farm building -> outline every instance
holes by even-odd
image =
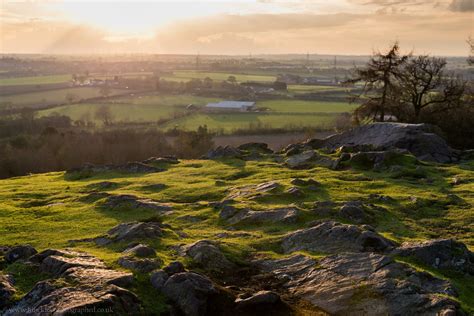
[[[210,111],[237,111],[244,112],[252,110],[255,106],[255,102],[247,101],[220,101],[222,102],[213,103],[209,103],[206,105],[206,109]]]

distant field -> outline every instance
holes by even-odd
[[[0,79],[0,86],[19,85],[47,84],[62,83],[70,81],[72,79],[71,75],[67,74],[65,75],[52,75],[34,76],[26,77],[4,78]]]
[[[313,92],[330,91],[344,91],[347,89],[343,87],[332,86],[318,85],[288,85],[287,88],[289,93],[309,93]]]
[[[37,92],[18,94],[7,96],[0,96],[0,109],[1,109],[7,106],[18,107],[40,107],[45,105],[65,103],[67,102],[66,97],[69,94],[76,96],[76,102],[82,99],[92,98],[101,96],[99,92],[100,88],[90,87],[79,87],[77,88],[73,88],[61,89]],[[126,90],[112,89],[110,91],[110,95],[126,93]]]
[[[333,113],[350,112],[357,106],[346,102],[337,102],[315,101],[293,100],[267,100],[265,101],[261,101],[257,103],[257,106],[264,107],[276,112],[291,113],[297,112],[302,113]]]
[[[94,117],[96,110],[101,106],[108,105],[113,115],[115,121],[144,122],[156,121],[162,119],[171,117],[178,112],[183,112],[188,104],[193,104],[197,106],[202,106],[210,102],[218,101],[220,99],[200,97],[185,95],[173,96],[158,96],[128,97],[118,98],[113,101],[105,103],[86,103],[69,105],[41,111],[39,113],[40,116],[46,116],[55,113],[68,116],[75,120],[87,118],[87,119],[98,122]]]
[[[161,77],[166,80],[179,81],[188,81],[192,79],[203,79],[207,77],[211,78],[212,80],[221,81],[227,80],[229,76],[234,76],[238,82],[252,81],[267,82],[272,82],[276,80],[276,76],[264,75],[238,74],[234,73],[207,72],[190,71],[175,71],[173,76],[167,76]]]
[[[222,131],[226,133],[230,133],[238,129],[268,128],[315,127],[329,127],[335,118],[335,115],[299,114],[274,114],[252,113],[233,113],[231,114],[198,114],[171,121],[161,128],[165,130],[176,127],[185,130],[195,130],[201,125],[206,125],[212,131]]]

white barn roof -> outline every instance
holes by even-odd
[[[213,103],[209,103],[205,106],[211,108],[228,108],[239,109],[251,107],[255,105],[255,102],[247,101],[220,101],[222,102]]]

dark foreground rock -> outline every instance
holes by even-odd
[[[219,293],[211,280],[204,276],[191,272],[181,272],[173,275],[167,279],[162,289],[162,293],[170,300],[187,316],[195,316],[206,315],[211,306],[210,305],[210,297],[217,295]]]
[[[242,310],[252,310],[254,311],[259,310],[263,311],[268,309],[280,302],[280,298],[279,295],[271,291],[260,291],[250,296],[243,298],[239,298],[235,300],[236,308]]]
[[[283,259],[260,261],[258,265],[264,273],[269,273],[279,280],[279,285],[296,298],[302,299],[322,309],[331,314],[340,315],[456,315],[456,311],[462,313],[458,303],[450,297],[456,296],[456,292],[449,281],[439,279],[423,272],[419,272],[404,264],[398,263],[386,256],[372,253],[346,253],[326,257],[318,261],[305,256],[299,255]]]
[[[108,269],[102,261],[86,253],[67,250],[47,250],[32,257],[31,262],[38,265],[41,271],[50,274],[54,277],[62,277],[67,282],[57,282],[50,280],[40,282],[18,302],[8,309],[4,311],[3,315],[13,316],[20,315],[62,315],[78,313],[87,313],[87,311],[104,312],[112,312],[116,314],[129,314],[140,313],[141,307],[138,298],[131,292],[121,287],[131,285],[133,278],[133,274]]]
[[[11,304],[12,297],[16,291],[14,287],[13,286],[12,278],[11,277],[0,272],[0,311],[4,308]]]
[[[328,137],[321,142],[318,146],[334,150],[344,145],[361,146],[367,145],[378,150],[386,150],[392,148],[406,149],[419,159],[444,163],[458,161],[458,153],[449,147],[445,140],[437,134],[433,126],[426,124],[381,123],[375,123],[358,127],[346,132]]]
[[[332,221],[327,221],[318,224],[312,228],[303,229],[287,234],[283,239],[281,244],[282,248],[285,253],[304,250],[308,251],[324,253],[355,252],[371,251],[382,252],[392,249],[395,245],[394,243],[373,231],[369,230],[353,225],[343,224]]]
[[[160,267],[164,263],[160,258],[138,258],[131,256],[125,256],[120,258],[119,258],[117,262],[120,266],[124,268],[142,273],[147,273],[152,271]]]
[[[456,270],[468,274],[474,275],[474,253],[468,250],[465,244],[452,239],[441,239],[439,240],[433,240],[422,242],[411,242],[404,243],[398,248],[394,250],[394,254],[405,257],[411,257],[422,263],[436,268]]]

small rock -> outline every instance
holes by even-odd
[[[109,230],[105,236],[96,238],[93,240],[99,245],[104,245],[108,244],[112,242],[123,241],[131,241],[135,239],[141,239],[148,238],[152,239],[161,237],[163,235],[161,223],[155,222],[130,222],[128,223],[122,223],[116,226]]]
[[[131,254],[138,257],[152,257],[156,256],[156,252],[154,249],[147,245],[142,244],[138,244],[124,250],[125,255],[126,254]]]
[[[301,169],[308,168],[312,167],[312,162],[314,158],[316,158],[317,154],[312,150],[308,151],[306,151],[302,153],[292,155],[286,159],[286,164],[289,168],[296,169]]]
[[[11,263],[12,263],[18,260],[25,260],[34,255],[37,253],[36,249],[29,245],[18,245],[20,246],[16,246],[12,247],[5,253],[4,258],[6,262]]]
[[[235,269],[235,265],[229,261],[219,248],[216,243],[208,240],[202,240],[189,245],[182,247],[182,253],[192,259],[194,263],[198,264],[199,266],[208,271],[223,273],[226,273]]]
[[[290,188],[286,190],[286,193],[294,197],[302,197],[304,196],[304,192],[298,188],[296,187],[290,187]]]
[[[138,258],[130,256],[125,256],[127,257],[122,257],[118,259],[118,264],[123,267],[127,269],[133,270],[142,273],[147,273],[152,271],[156,269],[162,265],[162,260],[158,258]]]
[[[163,269],[168,275],[172,275],[178,273],[185,272],[185,268],[183,264],[181,262],[177,261],[173,261],[165,267]]]
[[[158,212],[160,213],[173,211],[170,206],[148,199],[142,199],[137,197],[133,195],[114,195],[109,197],[105,203],[104,207],[115,209],[131,208],[132,209],[146,209]]]
[[[362,223],[366,221],[367,220],[367,216],[364,209],[363,204],[359,201],[351,201],[346,203],[340,208],[339,213],[340,216],[356,223]]]
[[[271,305],[278,303],[280,299],[279,295],[273,292],[269,291],[260,291],[248,297],[241,297],[235,300],[238,309],[260,309],[268,307]]]

